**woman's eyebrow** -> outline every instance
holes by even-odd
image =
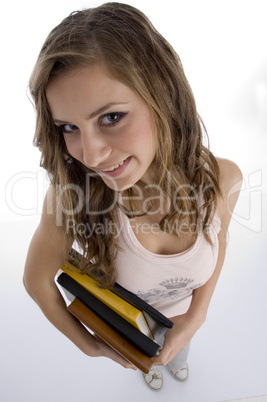
[[[118,105],[116,106],[128,104],[128,102],[118,102],[120,103],[111,102],[109,103],[99,108],[95,111],[93,112],[89,115],[89,119],[91,119],[98,115],[102,113],[106,110],[112,106]],[[69,122],[56,119],[53,119],[54,123],[57,124],[72,124]]]
[[[65,125],[72,124],[70,122],[58,120],[57,119],[53,119],[54,123],[57,124],[61,125]]]
[[[124,105],[128,103],[126,102],[121,102],[117,103],[119,102],[114,103],[116,102],[112,102],[110,103],[109,103],[101,107],[95,111],[91,114],[89,116],[90,119],[102,113],[107,109],[112,106],[117,105],[117,106],[120,105]]]

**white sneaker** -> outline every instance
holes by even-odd
[[[188,370],[189,372],[188,366],[187,362],[183,368],[179,370],[171,369],[169,367],[169,370],[175,379],[179,380],[180,381],[185,381],[187,379],[188,375]]]
[[[163,382],[163,378],[162,374],[160,370],[157,366],[153,366],[150,370],[148,374],[146,374],[142,373],[143,376],[146,383],[151,389],[155,390],[159,390],[162,388]]]

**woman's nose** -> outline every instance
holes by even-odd
[[[83,161],[88,167],[95,168],[99,165],[105,163],[110,154],[112,150],[111,146],[108,143],[106,139],[101,133],[94,133],[86,131],[86,132],[82,133],[81,137]]]

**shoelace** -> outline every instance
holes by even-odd
[[[161,378],[161,374],[159,370],[160,369],[154,368],[152,368],[146,376],[145,376],[148,381],[149,382],[150,382],[154,379],[159,379]]]

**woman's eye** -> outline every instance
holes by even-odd
[[[113,126],[119,122],[127,113],[123,113],[113,112],[115,113],[110,113],[100,117],[100,125],[103,126]]]
[[[63,133],[71,133],[77,130],[78,130],[80,129],[76,126],[71,124],[67,124],[59,126]]]

